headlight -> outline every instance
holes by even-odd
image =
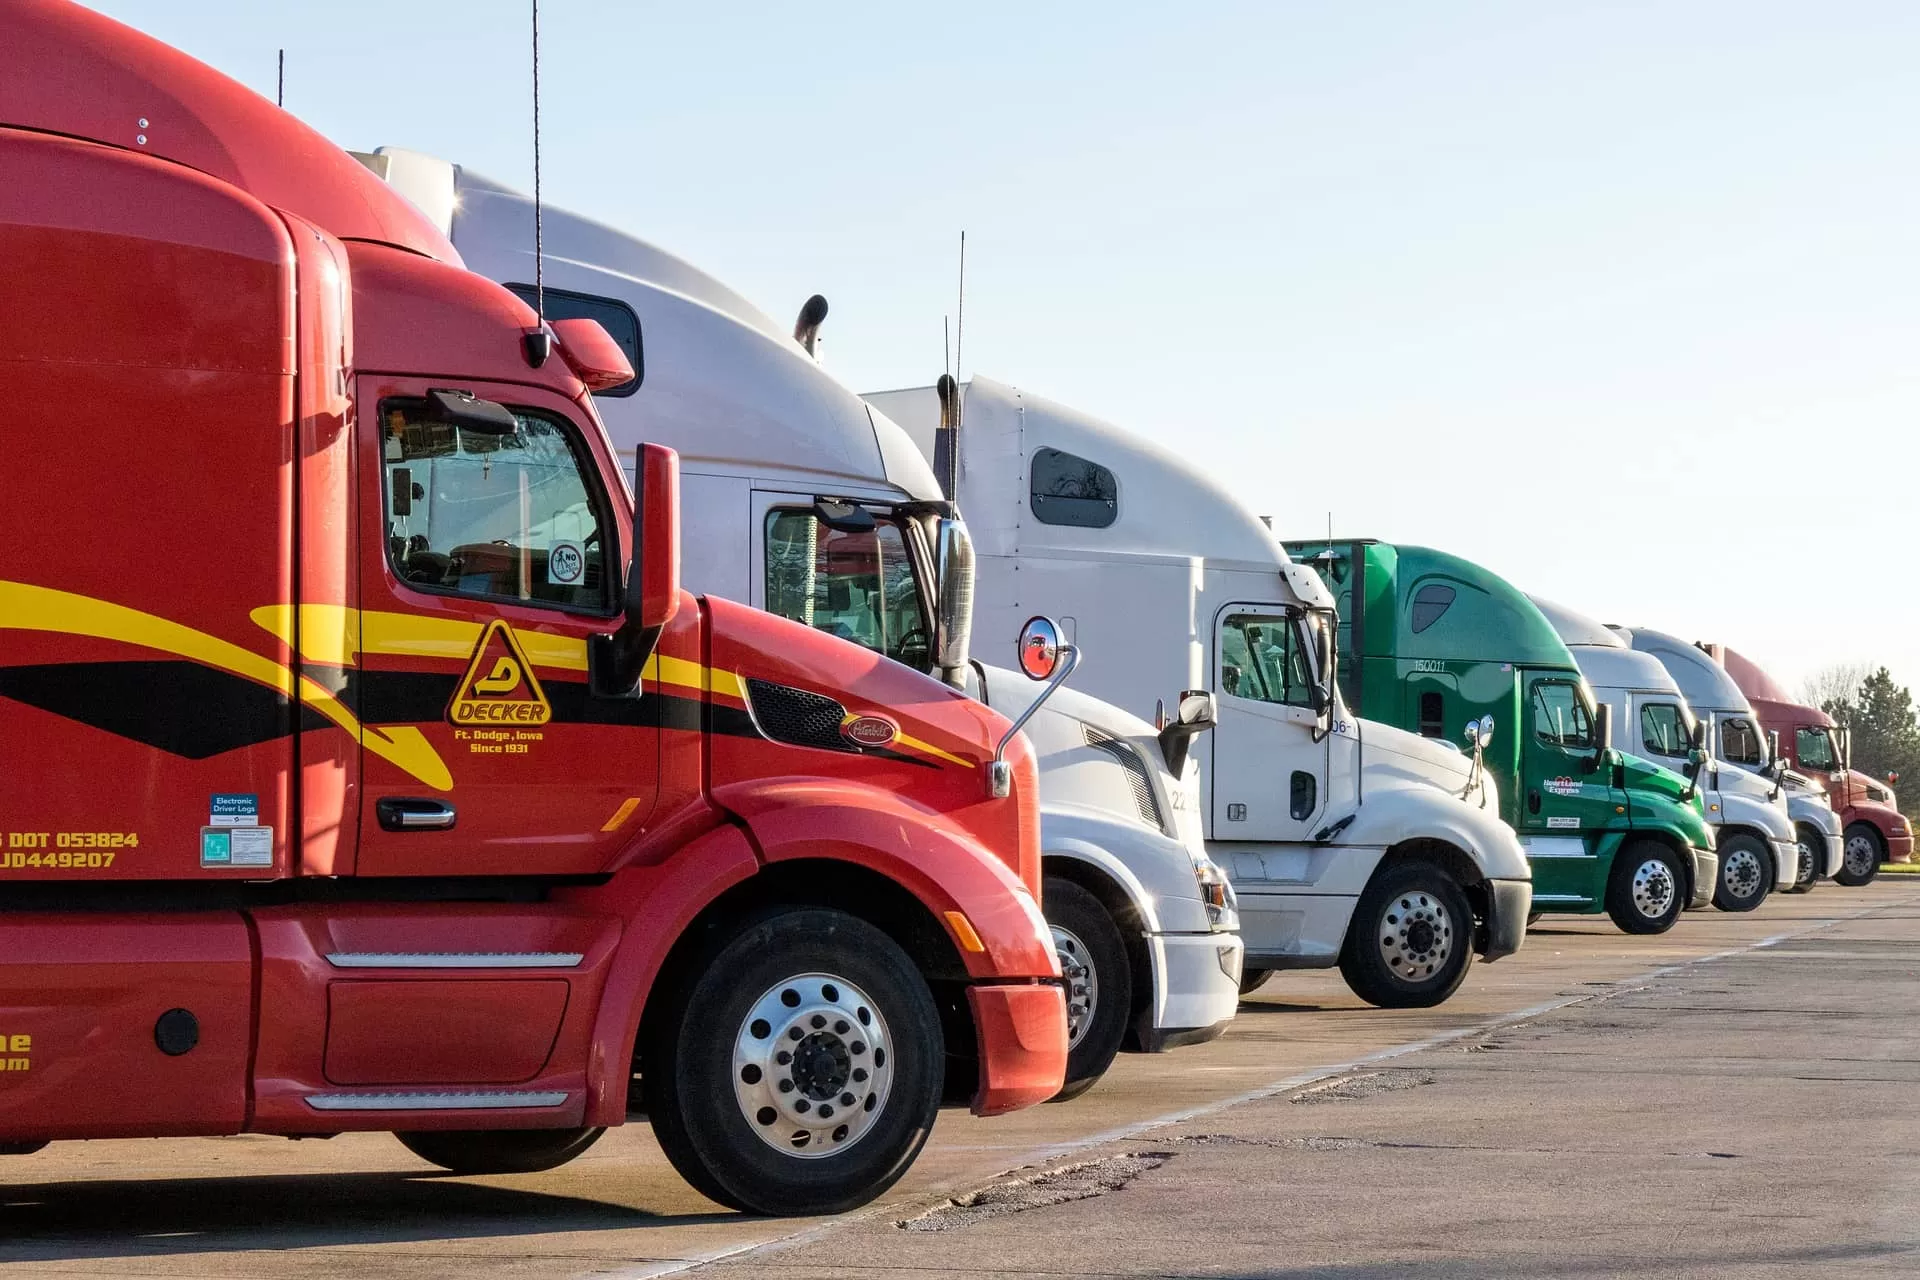
[[[1222,870],[1203,852],[1190,851],[1200,898],[1205,908],[1210,928],[1214,931],[1238,930],[1237,900],[1233,888]]]

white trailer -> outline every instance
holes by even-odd
[[[1787,799],[1777,786],[1742,770],[1720,767],[1706,748],[1714,729],[1711,716],[1701,721],[1668,670],[1652,655],[1636,651],[1601,623],[1537,596],[1531,598],[1567,645],[1598,701],[1612,706],[1616,746],[1686,775],[1699,789],[1709,823],[1715,828],[1716,876],[1710,879],[1712,904],[1726,912],[1755,909],[1773,889],[1793,890],[1801,858]]]
[[[944,405],[935,386],[869,394],[866,401],[902,425],[924,456],[949,462],[947,481],[969,518],[978,558],[974,617],[989,634],[1046,610],[1089,652],[1077,687],[1148,719],[1155,717],[1170,672],[1219,696],[1219,722],[1202,744],[1201,816],[1210,849],[1238,890],[1251,986],[1272,969],[1338,966],[1362,999],[1388,1006],[1436,1005],[1456,990],[1475,951],[1491,960],[1518,949],[1531,904],[1530,870],[1518,839],[1501,820],[1491,778],[1457,749],[1350,715],[1334,682],[1333,601],[1315,572],[1292,562],[1264,524],[1220,485],[1184,459],[1099,420],[1010,386],[975,377]]]
[[[1841,870],[1844,856],[1843,825],[1819,783],[1791,769],[1761,725],[1760,717],[1727,671],[1709,653],[1673,635],[1646,628],[1609,627],[1623,643],[1658,660],[1676,682],[1697,714],[1712,723],[1708,742],[1715,761],[1765,781],[1770,792],[1784,791],[1795,833],[1795,888],[1805,889],[1818,879],[1833,877]]]
[[[936,632],[949,616],[966,617],[964,576],[938,574],[939,565],[966,555],[969,544],[924,459],[898,428],[825,371],[810,351],[827,307],[810,299],[797,324],[782,327],[731,289],[683,260],[623,231],[547,205],[542,216],[544,301],[548,317],[591,316],[622,344],[639,375],[633,384],[598,395],[597,409],[619,448],[659,442],[677,450],[681,458],[683,577],[690,588],[785,614],[926,670],[947,645]],[[1024,725],[1042,771],[1043,910],[1053,927],[1070,998],[1067,1098],[1094,1084],[1120,1047],[1156,1051],[1219,1036],[1237,1009],[1243,950],[1231,885],[1207,854],[1195,812],[1198,767],[1179,728],[1170,735],[1096,699],[1062,688]],[[361,158],[441,224],[470,267],[532,301],[535,289],[533,211],[529,197],[458,166],[420,153],[384,148]],[[1035,700],[1039,687],[1006,669],[961,662],[943,674],[1015,720]],[[1023,618],[982,647],[1012,659]],[[1178,667],[1161,673],[1167,695],[1177,692]]]

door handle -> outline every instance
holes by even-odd
[[[454,807],[442,801],[411,798],[382,798],[376,802],[376,813],[381,829],[394,832],[451,830],[455,825],[457,816]]]
[[[1536,815],[1540,812],[1541,804],[1540,792],[1535,789],[1529,789],[1527,800],[1529,813]]]

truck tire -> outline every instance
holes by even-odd
[[[1244,968],[1239,986],[1239,993],[1243,998],[1255,992],[1273,976],[1274,970],[1262,968]]]
[[[732,1209],[773,1216],[832,1214],[859,1207],[885,1191],[909,1168],[930,1134],[942,1090],[945,1042],[933,996],[914,961],[881,930],[849,914],[825,908],[780,908],[755,917],[709,942],[680,972],[641,1047],[642,1079],[655,1135],[673,1167],[697,1190]]]
[[[1341,972],[1351,989],[1366,1002],[1382,1008],[1420,1008],[1436,1006],[1449,998],[1462,982],[1471,962],[1473,923],[1470,904],[1452,876],[1438,866],[1420,860],[1391,864],[1376,874],[1359,899],[1338,959]]]
[[[1869,823],[1857,822],[1847,826],[1843,833],[1843,853],[1842,866],[1833,878],[1837,883],[1850,887],[1859,887],[1873,882],[1878,876],[1881,864],[1885,861],[1885,845],[1878,831]]]
[[[550,1130],[419,1131],[394,1133],[402,1145],[419,1158],[459,1175],[532,1173],[548,1170],[566,1163],[593,1145],[605,1131],[602,1127]]]
[[[1068,1005],[1068,1058],[1063,1088],[1050,1101],[1067,1102],[1090,1089],[1110,1067],[1123,1041],[1132,1004],[1131,973],[1122,932],[1102,902],[1090,891],[1068,878],[1046,877],[1043,883],[1043,912],[1051,928],[1066,985]]]
[[[1686,900],[1684,873],[1677,855],[1664,842],[1643,838],[1627,842],[1615,856],[1605,896],[1606,911],[1618,928],[1629,934],[1649,935],[1664,933],[1678,920]]]
[[[1775,880],[1772,853],[1759,837],[1737,832],[1719,844],[1720,862],[1719,874],[1713,897],[1714,907],[1727,912],[1746,912],[1756,909],[1768,896]]]
[[[1805,826],[1795,825],[1796,850],[1798,859],[1795,882],[1788,892],[1802,895],[1810,890],[1819,877],[1819,866],[1824,857],[1824,839],[1820,834]]]

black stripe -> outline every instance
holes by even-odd
[[[220,669],[181,659],[32,665],[0,668],[0,695],[177,756],[198,760],[289,736],[296,723],[301,730],[322,729],[332,723],[310,707],[296,706],[278,691]]]

